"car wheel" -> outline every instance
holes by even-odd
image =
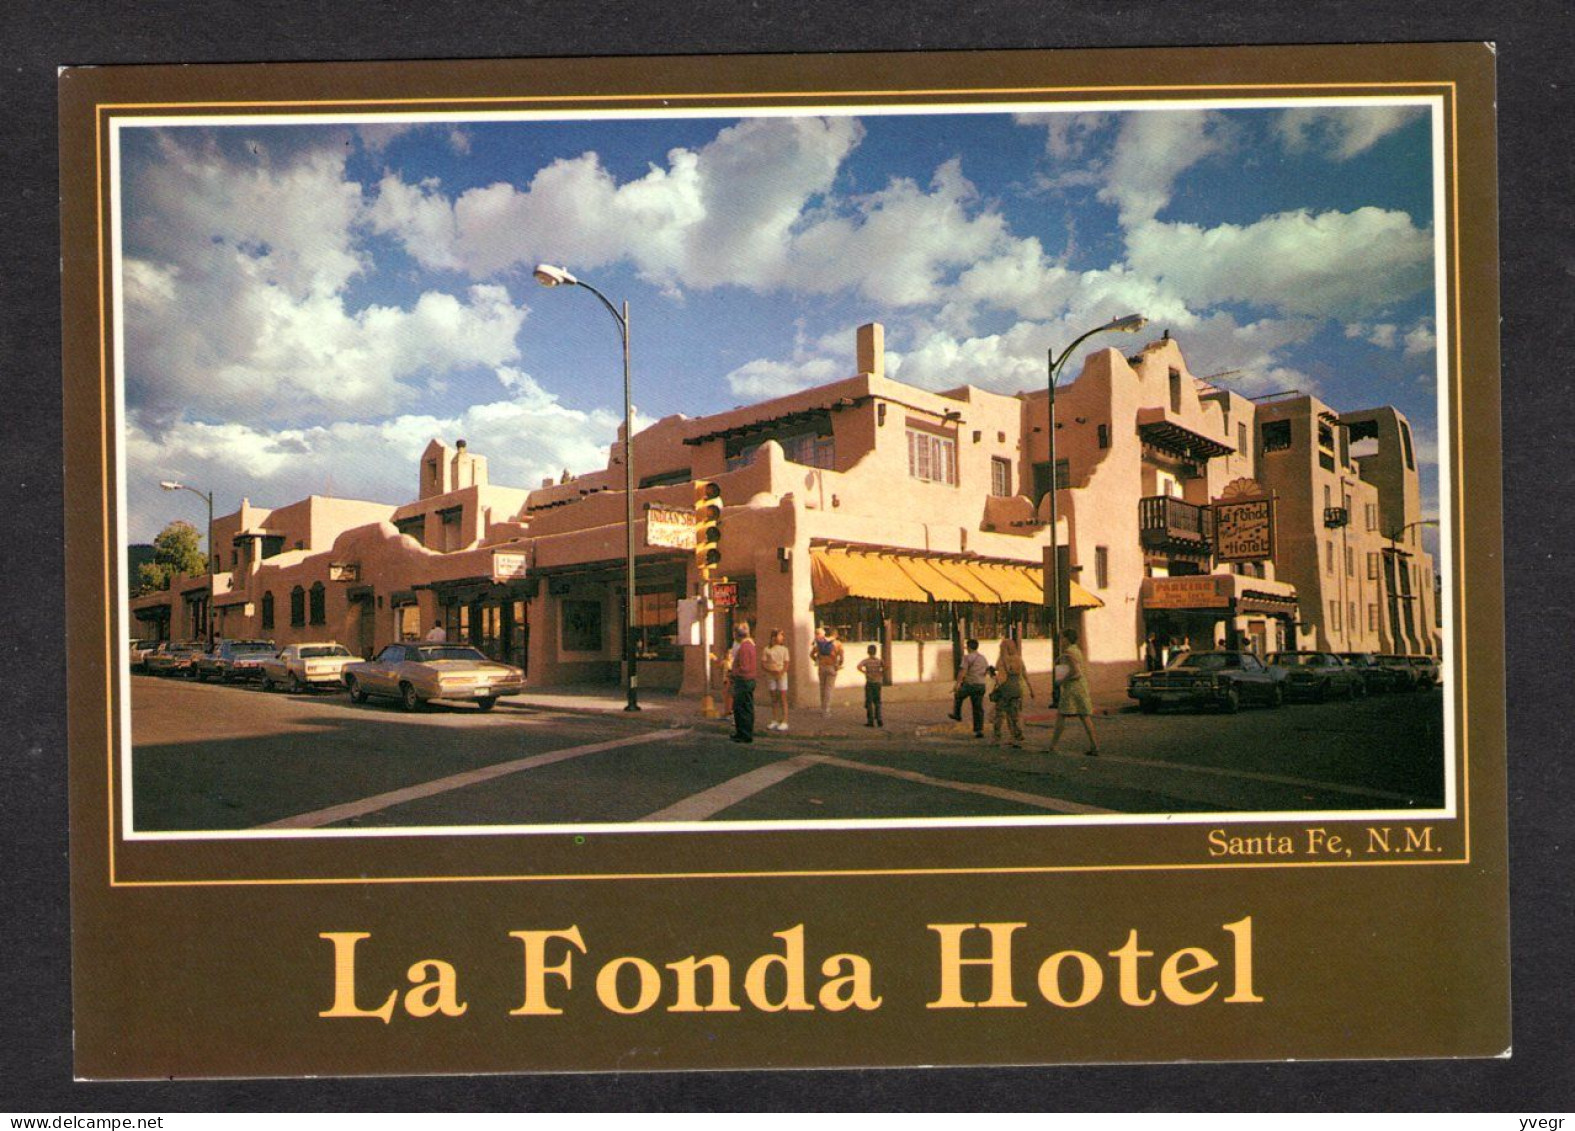
[[[1151,699],[1139,700],[1139,708],[1142,713],[1149,714],[1156,714],[1159,709],[1159,703]]]
[[[304,693],[308,690],[306,685],[298,673],[290,672],[290,691],[296,694],[300,694]]]
[[[1241,700],[1239,689],[1233,685],[1227,689],[1225,696],[1221,704],[1222,709],[1225,713],[1234,714],[1240,710]]]
[[[235,680],[234,672],[229,671],[225,671],[221,674],[220,679],[221,683],[228,684],[232,684]]]
[[[275,685],[273,680],[268,674],[264,673],[261,678],[260,688],[264,693],[275,691]]]
[[[209,681],[209,675],[206,670],[198,669],[195,672],[195,677],[198,682],[205,683]]]
[[[492,710],[496,705],[497,701],[496,697],[487,697],[476,700],[476,705],[480,711],[485,712]]]
[[[357,704],[364,704],[368,698],[366,691],[361,687],[355,677],[346,677],[346,685],[351,701]]]
[[[407,682],[401,682],[400,687],[401,704],[406,711],[416,711],[421,707],[422,703],[413,686]]]

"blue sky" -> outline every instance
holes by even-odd
[[[622,410],[617,327],[587,292],[541,289],[530,276],[536,261],[559,262],[631,309],[636,407],[643,418],[711,412],[852,374],[854,326],[873,319],[887,325],[888,372],[932,389],[970,383],[1008,392],[1042,383],[1046,350],[1115,315],[1145,313],[1154,337],[1169,328],[1199,375],[1238,370],[1226,380],[1249,396],[1287,388],[1315,392],[1339,410],[1392,402],[1409,415],[1418,436],[1428,500],[1436,501],[1436,380],[1430,119],[1418,106],[1307,107],[898,115],[187,125],[121,131],[129,537],[142,542],[189,509],[155,485],[167,477],[214,489],[221,514],[248,497],[272,507],[317,491],[400,503],[414,495],[416,459],[429,438],[464,438],[491,462],[493,482],[529,486],[550,475],[602,466]]]

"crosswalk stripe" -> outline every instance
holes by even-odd
[[[362,816],[411,801],[418,800],[512,774],[588,755],[639,744],[672,740],[693,733],[687,729],[671,729],[601,742],[570,747],[484,767],[261,825],[261,829],[300,829],[319,828],[341,821]]]
[[[1051,797],[993,786],[933,777],[925,774],[883,766],[854,762],[830,756],[821,756],[817,759],[826,764],[887,776],[931,786],[997,798],[1065,814],[1105,814],[1113,811],[1098,807]]]
[[[1096,761],[1102,765],[1131,765],[1167,771],[1178,771],[1262,782],[1312,790],[1414,804],[1418,800],[1414,795],[1266,773],[1176,762],[1134,758],[1102,754]]]

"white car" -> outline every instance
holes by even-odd
[[[347,648],[336,642],[316,642],[287,645],[276,654],[262,662],[262,687],[267,692],[279,687],[286,687],[295,692],[304,692],[313,687],[331,686],[337,689],[343,685],[343,670],[357,659]]]

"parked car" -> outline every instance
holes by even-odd
[[[1360,672],[1346,663],[1338,654],[1310,651],[1272,653],[1269,657],[1270,664],[1286,672],[1284,687],[1287,698],[1312,700],[1321,702],[1333,697],[1355,698],[1365,693],[1365,681]]]
[[[430,700],[473,701],[483,712],[495,706],[498,696],[520,694],[524,689],[524,674],[521,669],[491,660],[474,647],[450,644],[399,643],[387,645],[373,660],[352,663],[345,668],[344,680],[353,702],[365,702],[369,696],[398,698],[406,710],[415,710]]]
[[[198,656],[195,662],[193,672],[197,679],[204,681],[215,677],[227,683],[242,679],[261,679],[263,661],[276,652],[276,646],[272,640],[226,640],[215,641],[212,648]]]
[[[203,653],[202,645],[196,642],[167,641],[160,644],[143,659],[144,670],[151,674],[168,675],[190,675],[195,661]]]
[[[1402,682],[1400,675],[1393,667],[1383,663],[1378,655],[1370,653],[1349,652],[1339,654],[1341,658],[1361,675],[1367,694],[1407,689],[1408,684]]]
[[[1440,685],[1441,679],[1439,665],[1435,658],[1423,655],[1414,655],[1406,658],[1410,666],[1417,674],[1417,683],[1419,687],[1427,687]]]
[[[1411,665],[1407,656],[1394,654],[1380,654],[1377,658],[1380,664],[1392,673],[1395,689],[1403,691],[1415,690],[1420,686],[1418,669]]]
[[[328,686],[342,688],[344,668],[355,661],[354,655],[344,646],[336,642],[289,644],[277,653],[264,659],[260,665],[263,690],[286,686],[293,692],[304,692],[313,687]]]
[[[1243,703],[1257,703],[1276,708],[1283,702],[1282,674],[1275,672],[1254,654],[1246,651],[1184,652],[1161,671],[1137,673],[1129,677],[1128,693],[1145,713],[1152,713],[1167,705],[1184,705],[1196,707],[1216,706],[1228,713],[1236,712]]]
[[[147,656],[157,647],[158,641],[131,639],[129,643],[128,653],[130,670],[135,671],[143,670]]]

